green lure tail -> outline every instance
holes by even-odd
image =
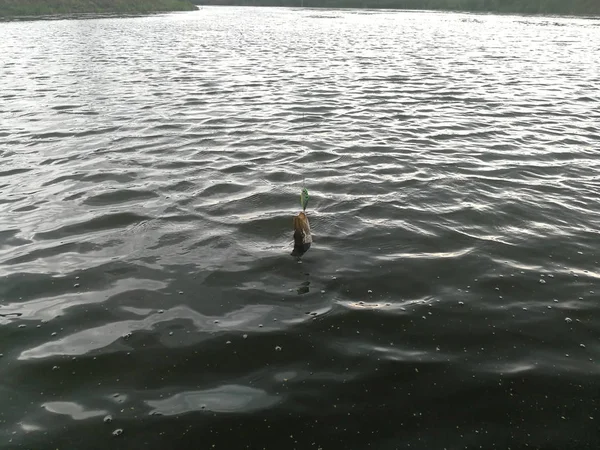
[[[303,188],[301,192],[300,199],[300,203],[303,209],[303,211],[305,211],[308,204],[309,199],[309,195],[307,189],[305,188]]]

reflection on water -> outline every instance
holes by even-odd
[[[0,23],[0,345],[0,448],[45,450],[74,448],[149,449],[183,448],[364,449],[494,448],[506,441],[513,448],[598,448],[598,256],[600,115],[598,105],[600,27],[596,19],[555,18],[384,11],[208,7],[196,12],[138,17]],[[308,212],[315,243],[299,262],[292,256],[292,218],[300,210],[298,198],[303,181],[311,193]]]
[[[148,406],[154,409],[152,414],[169,415],[178,415],[196,411],[211,411],[223,413],[243,411],[244,412],[249,412],[273,406],[279,401],[278,396],[270,396],[265,392],[261,390],[244,386],[234,385],[226,385],[216,388],[203,391],[198,391],[182,392],[163,400],[147,401]]]
[[[101,410],[92,410],[86,411],[82,406],[72,402],[62,402],[48,402],[43,404],[42,407],[46,410],[51,413],[68,415],[74,420],[84,420],[96,417],[104,416],[108,412]]]

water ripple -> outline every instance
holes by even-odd
[[[599,142],[599,20],[592,18],[555,18],[385,11],[205,7],[192,13],[0,23],[0,140],[0,402],[0,447],[5,448],[110,448],[235,448],[494,448],[508,436],[516,448],[597,448],[598,304]],[[292,216],[299,211],[298,194],[304,182],[312,195],[308,209],[315,243],[300,262],[290,257]]]

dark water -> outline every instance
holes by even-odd
[[[0,448],[5,449],[501,449],[597,449],[600,445],[600,291],[598,271],[600,215],[600,20],[427,13],[230,8],[205,8],[194,13],[118,19],[0,23]],[[292,216],[297,213],[303,176],[312,198],[308,210],[316,242],[299,264],[292,256]]]

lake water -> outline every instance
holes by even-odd
[[[425,449],[591,449],[600,447],[600,198],[600,20],[416,12],[206,7],[196,12],[137,17],[0,23],[0,446],[6,449]],[[292,217],[300,210],[299,195],[304,180],[311,196],[308,209],[315,244],[299,262],[292,256]]]

